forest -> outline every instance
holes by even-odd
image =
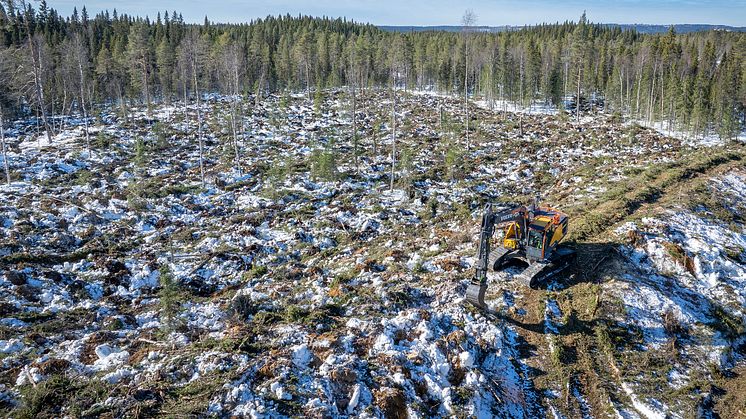
[[[287,15],[254,20],[246,24],[218,24],[205,19],[203,24],[187,24],[178,12],[159,13],[154,20],[106,11],[91,18],[85,8],[65,18],[42,1],[36,9],[24,1],[6,0],[0,7],[0,56],[4,77],[0,78],[0,103],[7,112],[37,113],[45,122],[51,114],[85,113],[103,103],[118,103],[124,113],[126,103],[189,100],[198,92],[218,92],[236,95],[254,94],[258,97],[287,89],[310,92],[329,87],[350,86],[356,89],[377,88],[395,85],[407,89],[429,89],[444,93],[482,97],[490,103],[501,100],[527,106],[535,101],[562,106],[564,96],[603,96],[608,110],[618,115],[652,123],[656,121],[696,136],[715,132],[722,138],[734,138],[745,125],[746,87],[746,33],[715,31],[678,35],[672,29],[665,35],[642,35],[635,32],[589,23],[584,15],[576,22],[546,24],[503,33],[480,33],[469,30],[468,22],[461,33],[438,32],[394,33],[348,20]]]

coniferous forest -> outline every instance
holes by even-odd
[[[196,91],[262,95],[287,90],[310,92],[329,87],[381,88],[395,84],[401,88],[437,90],[442,93],[484,98],[489,104],[501,100],[524,106],[537,102],[562,106],[564,97],[603,97],[608,112],[696,135],[715,133],[722,138],[732,138],[744,127],[746,103],[746,33],[715,31],[680,34],[641,35],[636,32],[589,23],[583,15],[579,21],[543,25],[500,33],[448,32],[393,33],[347,20],[286,15],[255,20],[245,24],[219,24],[205,19],[203,24],[187,24],[179,13],[166,11],[152,19],[106,12],[90,17],[85,8],[69,17],[61,16],[43,0],[35,10],[29,3],[10,0],[0,5],[0,54],[3,76],[0,80],[0,102],[7,112],[39,114],[45,121],[51,115],[89,112],[101,103],[147,103],[190,100]]]

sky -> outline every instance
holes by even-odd
[[[488,26],[537,24],[577,19],[585,10],[590,21],[604,23],[636,23],[659,24],[689,23],[746,26],[746,0],[704,0],[700,1],[684,0],[599,0],[595,1],[567,0],[560,2],[545,0],[430,0],[379,0],[375,1],[321,0],[306,1],[296,0],[143,0],[118,1],[107,0],[47,0],[48,4],[67,17],[76,6],[79,10],[85,5],[90,16],[107,9],[134,15],[155,17],[158,12],[178,10],[188,22],[202,22],[206,15],[213,22],[247,22],[256,18],[281,14],[344,17],[357,21],[381,25],[458,25],[465,10],[472,9],[478,17],[477,24]]]

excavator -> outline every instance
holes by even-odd
[[[528,266],[516,278],[525,285],[535,289],[550,277],[558,274],[572,265],[576,258],[575,250],[559,243],[568,233],[568,215],[558,210],[545,206],[538,206],[538,198],[533,205],[521,206],[497,212],[493,211],[493,204],[488,204],[482,217],[475,276],[466,289],[465,300],[483,310],[487,307],[484,299],[487,286],[487,270],[499,271],[512,264],[521,263]],[[504,233],[497,246],[492,250],[492,243],[496,228],[501,228]]]

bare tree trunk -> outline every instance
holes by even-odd
[[[78,62],[80,81],[80,103],[83,115],[84,120],[85,134],[88,152],[89,159],[91,155],[91,146],[90,141],[88,121],[88,117],[86,108],[85,103],[85,99],[84,90],[85,92],[84,83],[84,79],[83,66],[81,60],[80,56]]]
[[[662,127],[665,119],[665,107],[664,102],[665,94],[664,72],[662,68],[661,70],[660,85],[660,117]]]
[[[468,95],[468,61],[469,56],[468,51],[468,33],[465,44],[465,67],[464,90],[464,105],[466,124],[465,122],[466,133],[465,131],[466,146],[468,152],[470,148],[469,129],[469,118]]]
[[[265,75],[265,70],[263,66],[262,70],[257,87],[256,95],[255,100],[255,107],[258,107],[261,101],[260,99],[261,97],[261,93],[263,88]]]
[[[240,177],[242,173],[240,163],[240,157],[238,143],[238,137],[237,128],[238,130],[237,121],[237,93],[234,97],[232,105],[232,121],[233,141],[235,157],[235,164]]]
[[[580,122],[581,104],[581,87],[582,65],[582,61],[578,63],[577,89],[576,104],[576,122],[578,123]]]
[[[523,53],[521,52],[519,64],[519,99],[521,110],[524,108],[524,60]]]
[[[393,78],[392,93],[393,97],[392,106],[392,160],[391,169],[390,186],[390,190],[393,191],[394,185],[395,170],[396,158],[396,99],[397,101],[396,92],[396,77],[395,74]]]
[[[188,83],[186,78],[186,74],[183,74],[182,78],[184,79],[183,87],[184,101],[183,99],[184,105],[184,120],[186,128],[187,133],[188,131],[189,118],[188,109],[188,96],[187,92],[188,86],[187,88]]]
[[[643,69],[644,69],[645,56],[643,55],[639,71],[638,72],[637,93],[636,97],[636,101],[635,114],[639,120],[641,115],[640,108],[640,96],[642,85],[641,85]]]
[[[31,51],[36,97],[47,136],[48,143],[52,144],[52,130],[48,121],[45,107],[44,106],[44,94],[42,85],[41,70],[41,51],[36,51],[29,26],[28,19],[23,19],[26,23],[26,30],[28,39],[28,43]],[[25,1],[22,1],[21,3],[25,14],[26,8]]]
[[[200,101],[200,97],[198,88],[196,66],[196,61],[193,65],[193,78],[194,90],[196,98],[197,112],[198,134],[199,152],[199,156],[200,176],[202,187],[206,186],[205,185],[205,177],[204,164],[203,162],[204,158],[202,130],[202,119]]]
[[[307,60],[305,61],[306,79],[306,89],[308,100],[312,100],[312,98],[310,88],[310,75],[309,64]]]
[[[566,61],[565,64],[565,77],[563,91],[563,96],[567,96],[567,90],[569,75],[569,68],[568,70],[569,65],[569,61]]]
[[[625,101],[626,104],[625,109],[627,110],[627,114],[631,117],[632,111],[632,100],[630,97],[632,94],[632,88],[630,85],[629,78],[629,74],[630,72],[628,71],[624,78],[625,82],[625,84],[627,87],[627,98]]]
[[[623,69],[620,69],[619,77],[620,89],[619,108],[620,114],[623,120],[624,108],[624,101],[623,86],[623,82],[624,74]]]
[[[648,109],[648,124],[652,126],[653,114],[653,110],[655,103],[654,97],[656,76],[657,72],[657,62],[654,62],[654,68],[653,75],[651,81],[651,86],[649,102]]]
[[[62,106],[60,110],[59,117],[60,115],[59,132],[66,128],[68,122],[69,116],[66,111],[67,107],[68,89],[67,80],[68,79],[64,78],[62,79],[63,91]],[[51,112],[50,118],[54,119],[54,103],[52,103]],[[52,121],[52,127],[54,130],[54,121]],[[73,102],[71,100],[71,108]]]
[[[148,118],[152,118],[150,96],[147,69],[147,63],[144,58],[142,64],[143,76],[144,90],[146,105],[147,114]]]
[[[352,92],[352,138],[354,149],[354,160],[357,174],[359,174],[359,161],[358,156],[359,152],[358,148],[357,127],[356,112],[357,114],[357,106],[356,89],[355,84],[353,81]]]
[[[3,113],[0,108],[0,141],[2,145],[2,150],[4,165],[4,169],[6,176],[6,182],[9,186],[11,184],[11,180],[9,168],[5,138],[4,131],[4,124]]]
[[[122,92],[121,84],[120,83],[116,83],[117,93],[118,98],[123,118],[124,118],[125,124],[128,122],[128,113],[126,107],[126,106]]]

